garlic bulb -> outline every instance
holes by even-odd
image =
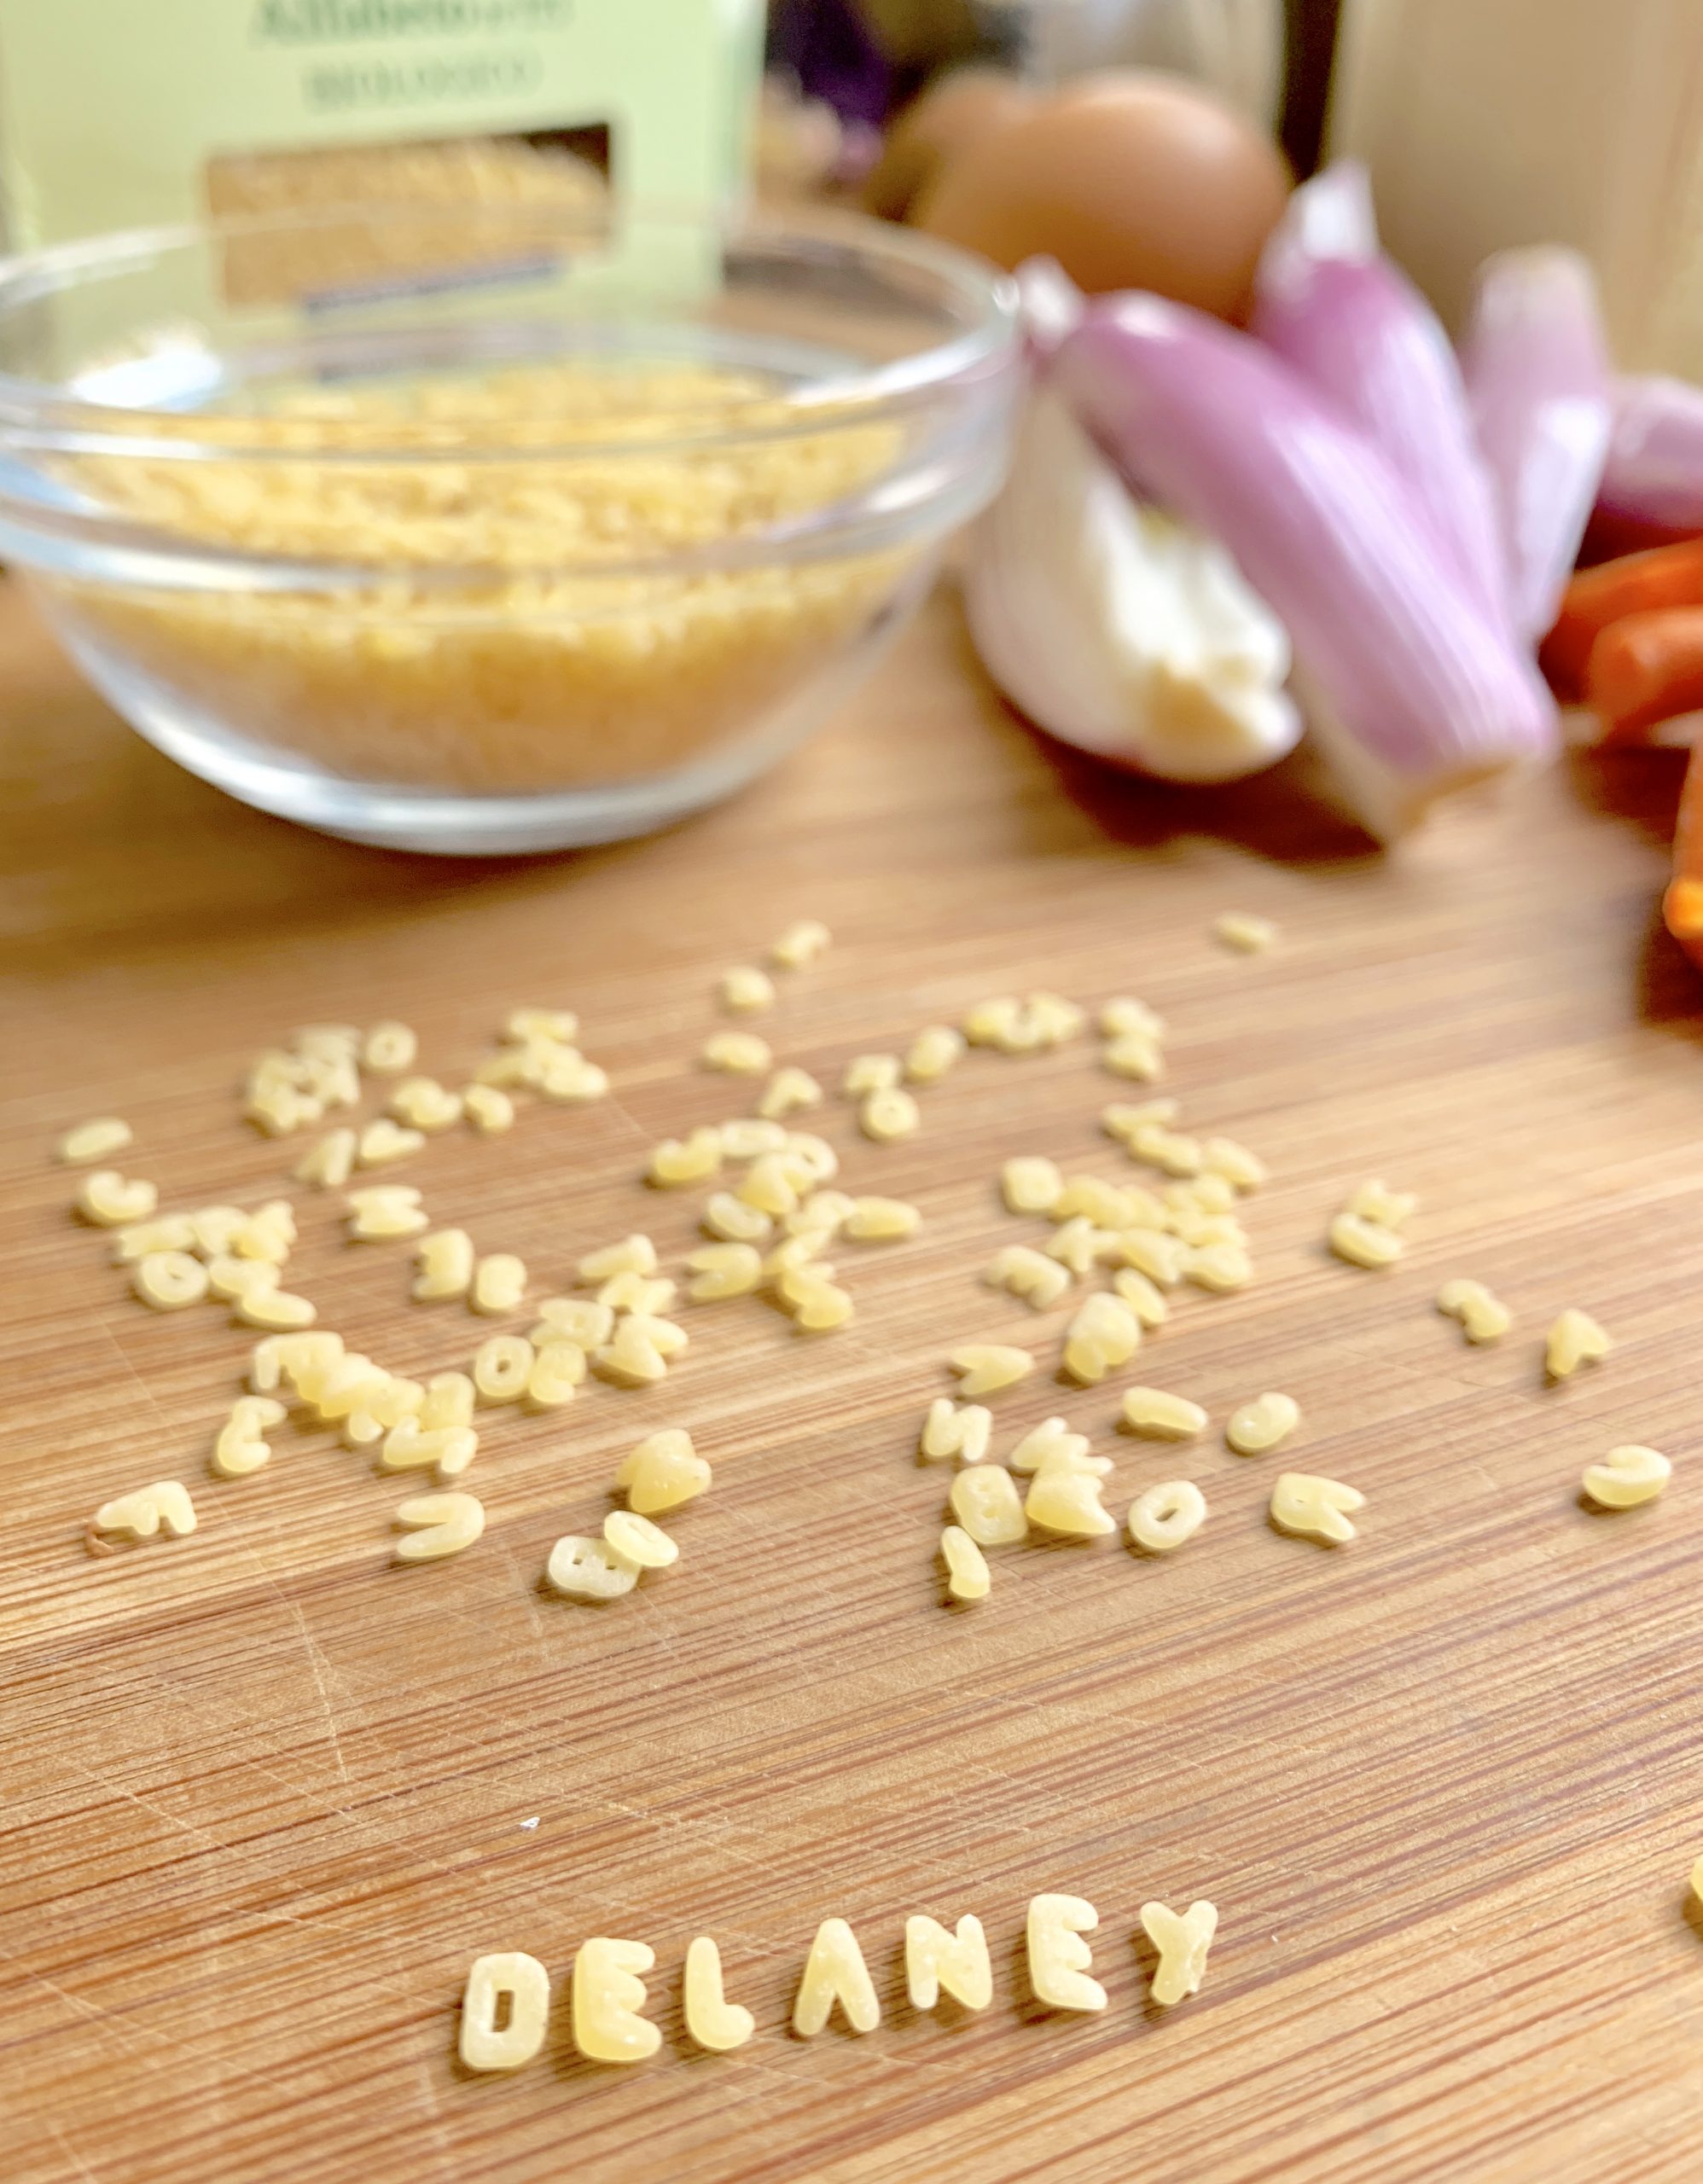
[[[1180,782],[1215,782],[1239,777],[1272,765],[1298,742],[1301,719],[1283,688],[1290,661],[1287,634],[1218,543],[1132,495],[1056,393],[1042,385],[1031,392],[1004,492],[972,531],[962,586],[970,630],[985,667],[1010,700],[1053,736],[1110,760]]]

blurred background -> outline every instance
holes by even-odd
[[[864,131],[881,127],[936,76],[978,63],[1046,83],[1107,66],[1153,67],[1190,74],[1228,92],[1263,119],[1276,122],[1286,151],[1299,175],[1313,171],[1322,141],[1339,0],[1069,0],[1051,6],[1035,0],[775,0],[768,48],[775,114],[784,110],[788,96],[823,102],[854,162],[865,147]],[[775,131],[764,151],[782,171],[788,155]]]
[[[999,90],[1010,80],[1043,91],[1102,69],[1151,68],[1194,79],[1276,136],[1298,181],[1333,156],[1353,156],[1369,170],[1382,241],[1454,328],[1464,317],[1476,269],[1491,252],[1532,242],[1566,244],[1590,258],[1621,365],[1703,377],[1703,9],[1689,0],[773,0],[759,163],[766,189],[863,183],[868,209],[891,215],[915,210],[926,164],[958,153],[1009,113]],[[901,137],[907,158],[881,165],[881,131]]]

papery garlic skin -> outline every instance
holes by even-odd
[[[985,667],[1007,696],[1047,732],[1090,753],[1179,782],[1209,783],[1239,778],[1272,765],[1296,745],[1301,718],[1282,688],[1291,665],[1287,635],[1220,545],[1133,495],[1055,392],[1033,390],[1017,433],[1011,473],[1001,497],[979,520],[971,537],[962,586],[971,632]]]

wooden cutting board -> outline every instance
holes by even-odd
[[[1309,799],[1299,769],[1212,797],[1116,782],[1037,745],[975,681],[950,602],[936,603],[836,729],[733,806],[662,839],[567,860],[445,864],[349,848],[251,814],[173,770],[82,691],[12,597],[0,608],[5,991],[0,1583],[0,2115],[17,2184],[300,2184],[997,2181],[1576,2184],[1691,2177],[1703,2072],[1703,1931],[1685,1882],[1703,1841],[1697,1695],[1703,1673],[1703,990],[1656,922],[1675,762],[1564,769],[1385,859]],[[294,1156],[238,1119],[247,1059],[303,1020],[405,1019],[431,1071],[461,1082],[512,1003],[573,1005],[614,1091],[593,1108],[531,1107],[506,1139],[440,1138],[406,1168],[435,1217],[525,1258],[544,1292],[590,1247],[642,1226],[672,1263],[693,1240],[695,1193],[648,1193],[637,1178],[654,1140],[741,1110],[741,1085],[697,1066],[718,977],[802,915],[834,928],[823,964],[788,979],[764,1034],[822,1079],[997,990],[1142,995],[1171,1020],[1171,1080],[1189,1124],[1245,1138],[1273,1170],[1247,1212],[1260,1278],[1235,1298],[1186,1293],[1130,1372],[1087,1391],[1054,1380],[1063,1310],[1035,1316],[977,1281],[997,1244],[1041,1232],[1001,1212],[991,1179],[1019,1152],[1128,1177],[1096,1116],[1120,1094],[1090,1040],[1030,1060],[976,1054],[924,1098],[918,1137],[875,1148],[837,1095],[822,1110],[849,1187],[914,1198],[927,1223],[914,1244],[840,1252],[856,1322],[811,1339],[756,1299],[686,1310],[693,1346],[657,1390],[588,1387],[565,1413],[492,1419],[473,1472],[489,1529],[459,1560],[411,1569],[391,1560],[396,1483],[323,1433],[282,1428],[269,1469],[219,1484],[206,1462],[248,1345],[215,1308],[161,1317],[133,1301],[49,1153],[67,1124],[118,1111],[167,1205],[270,1195]],[[949,1608],[935,1557],[945,1479],[913,1453],[948,1350],[977,1336],[1032,1343],[1044,1369],[996,1402],[997,1448],[1058,1411],[1114,1459],[1108,1506],[1167,1476],[1197,1479],[1212,1515],[1185,1552],[1143,1561],[1117,1540],[1004,1550],[985,1604]],[[603,1610],[542,1589],[550,1542],[599,1526],[621,1453],[679,1423],[715,1466],[714,1490],[674,1520],[681,1564]],[[346,1245],[335,1196],[294,1187],[304,1231],[291,1275],[352,1343],[409,1373],[466,1363],[488,1322],[409,1301],[406,1247]],[[597,1933],[649,1943],[661,2055],[627,2072],[575,2059],[565,2002],[575,1949]],[[512,2079],[474,2079],[454,2060],[459,1992],[474,1955],[530,1951],[558,1989],[546,2053]],[[1103,2016],[1049,2013],[1029,2001],[1020,1942],[1026,1900],[1050,1890],[1092,1900]],[[852,1920],[883,2002],[877,2031],[794,2040],[785,2019],[816,1924]],[[981,1918],[997,1970],[991,2008],[919,2017],[903,1999],[904,1920]],[[1422,1196],[1406,1262],[1379,1276],[1330,1260],[1322,1233],[1346,1193],[1372,1174]],[[1205,1990],[1170,2013],[1148,2003],[1142,1902],[1221,1908]],[[1282,1464],[1346,1479],[1367,1496],[1359,1538],[1336,1553],[1275,1534],[1264,1509]],[[109,1495],[167,1476],[191,1484],[197,1534],[94,1560],[81,1531]],[[712,1934],[758,2037],[725,2058],[684,2042],[678,1975],[696,1934]],[[1675,1458],[1666,1498],[1624,1516],[1579,1506],[1581,1467],[1629,1439]],[[1176,1451],[1115,1433],[1119,1390],[1137,1374],[1208,1406],[1212,1435]],[[1283,1458],[1237,1459],[1218,1437],[1232,1405],[1268,1387],[1298,1397],[1305,1423]],[[1596,1313],[1617,1344],[1606,1365],[1546,1390],[1542,1330],[1569,1303]],[[1443,1279],[1485,1279],[1517,1316],[1501,1346],[1474,1351],[1432,1307]],[[1275,951],[1239,958],[1208,938],[1228,908],[1276,919]]]

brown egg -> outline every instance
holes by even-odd
[[[887,218],[904,219],[920,190],[946,158],[995,132],[1033,105],[1034,95],[1005,73],[986,67],[956,70],[939,79],[903,110],[889,129],[881,156],[863,184],[862,200],[866,210]]]
[[[923,230],[982,253],[1008,270],[1036,253],[1051,255],[1078,284],[1092,293],[1142,288],[1230,319],[1243,314],[1259,248],[1282,212],[1292,181],[1276,145],[1235,110],[1183,79],[1130,70],[1085,77],[950,154],[920,195],[910,218]]]

